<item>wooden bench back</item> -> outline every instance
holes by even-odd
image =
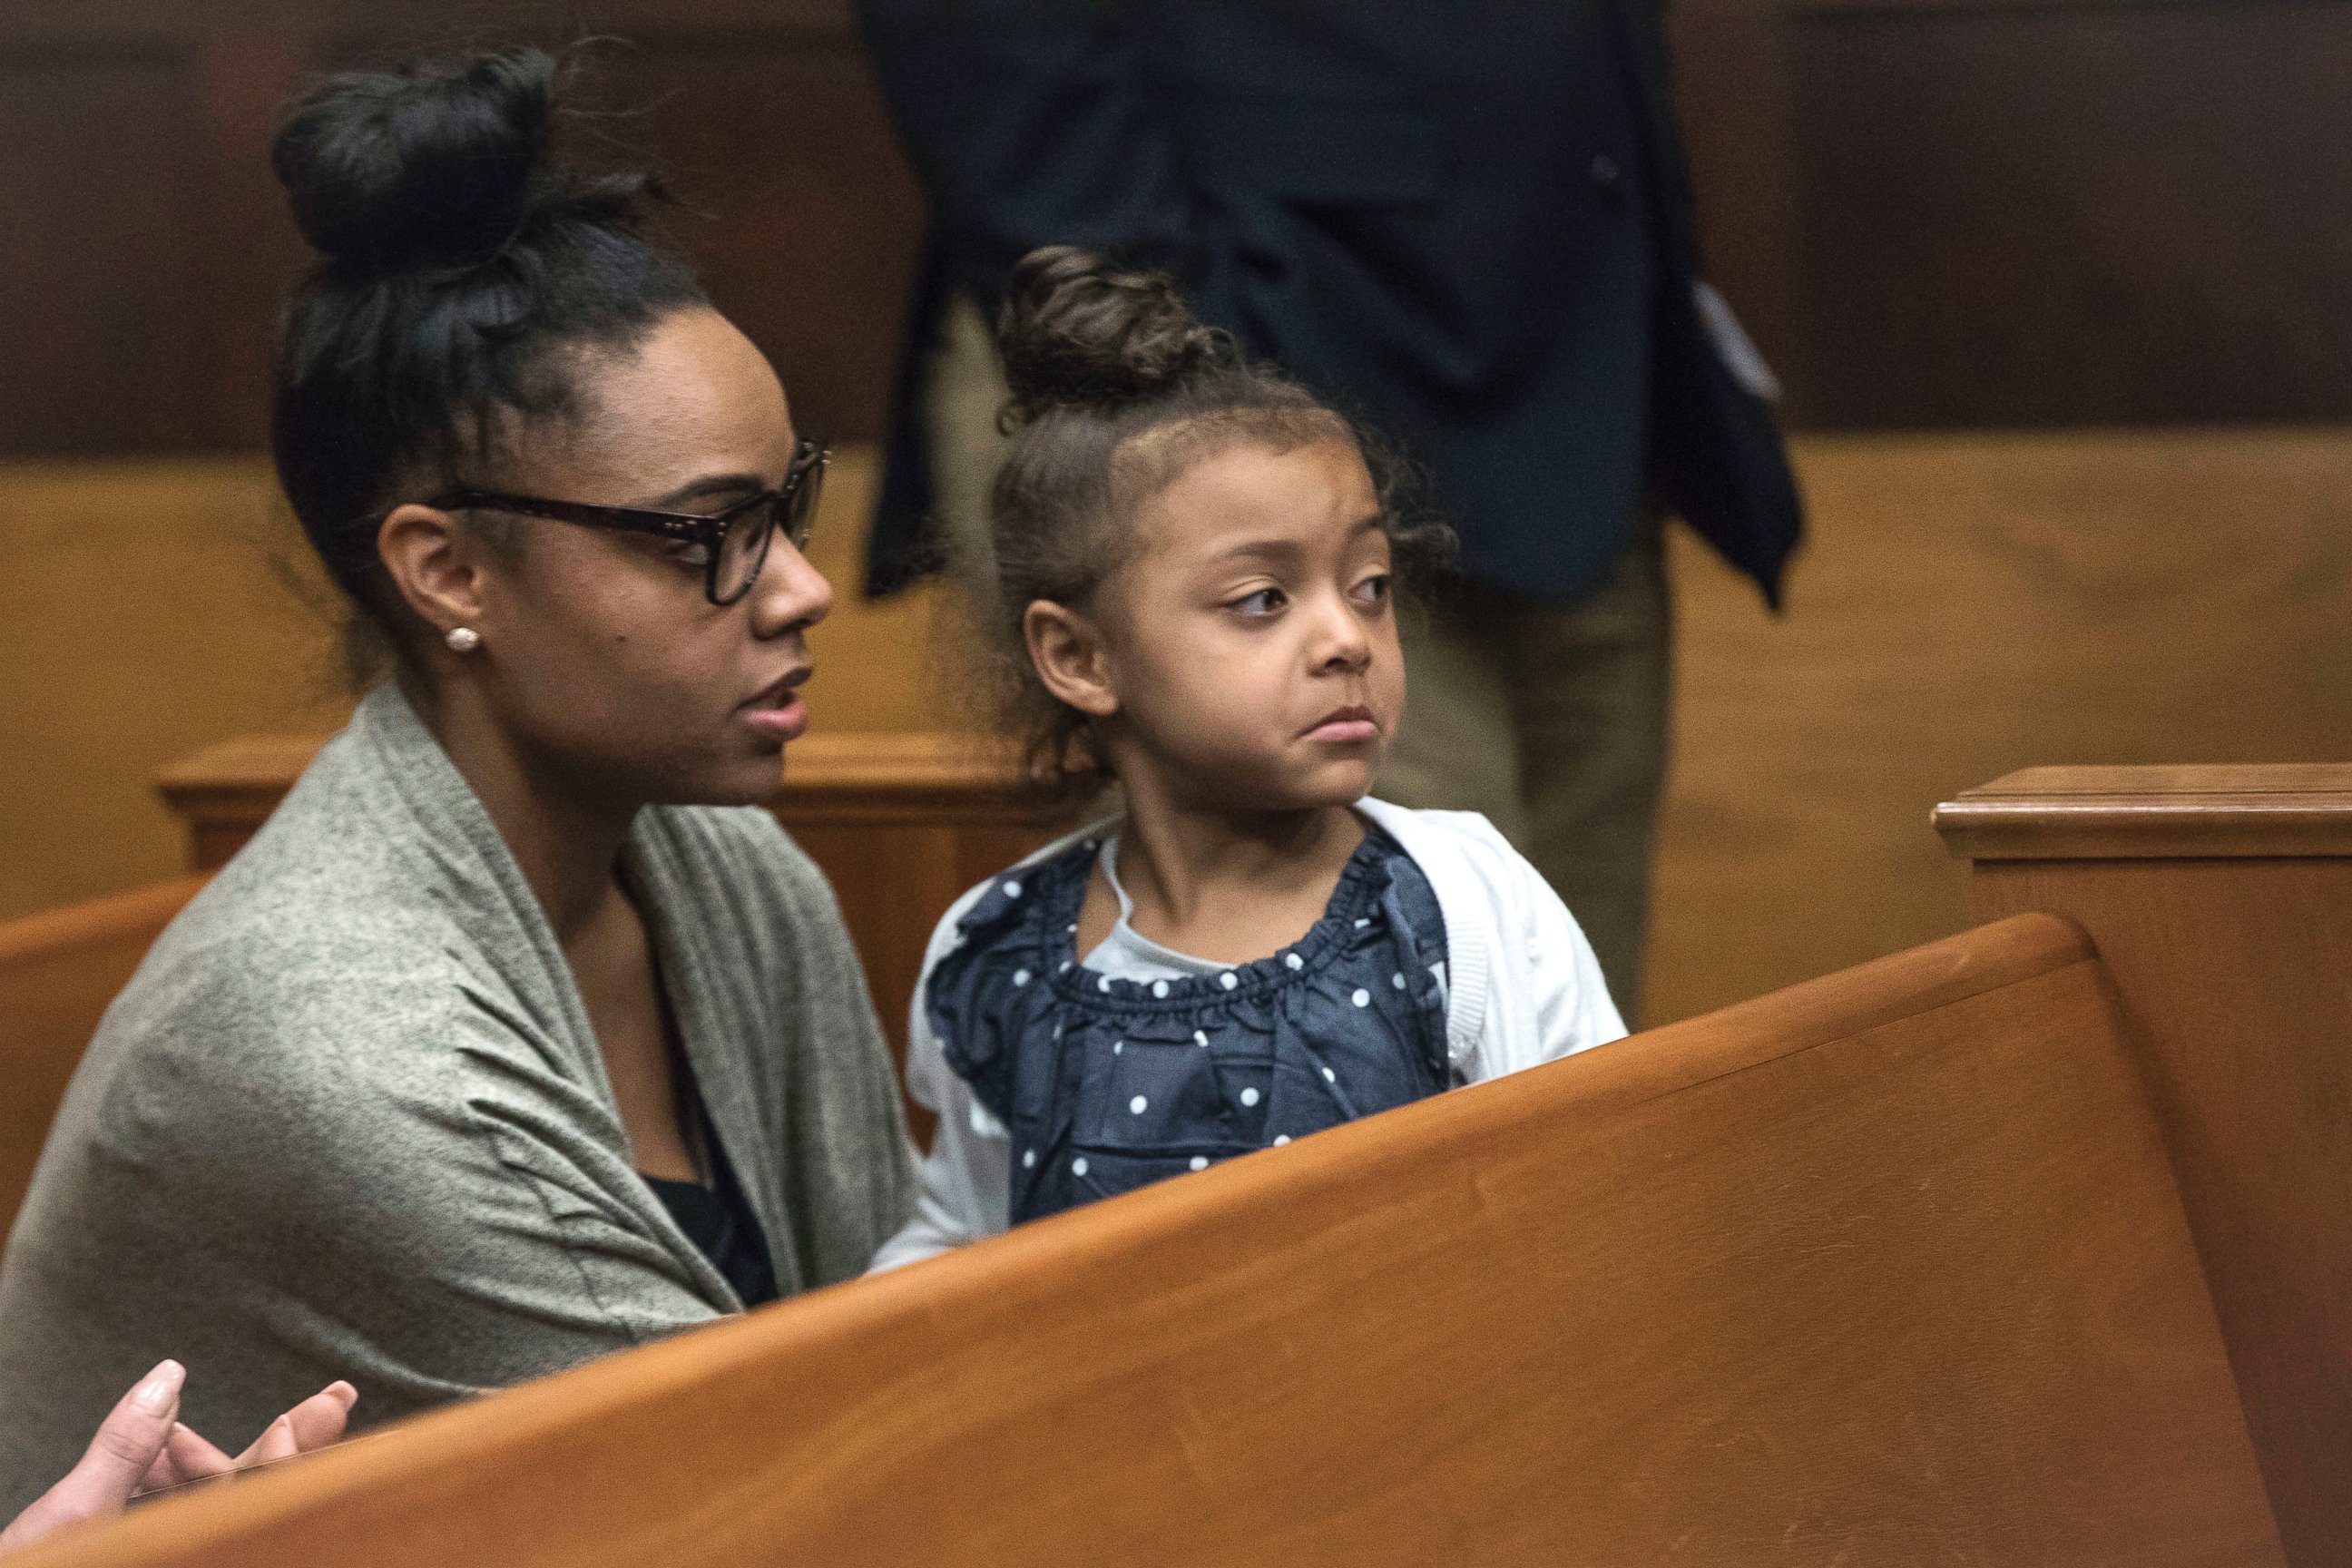
[[[130,978],[153,940],[207,879],[198,875],[0,923],[0,1237],[13,1224],[58,1101],[106,1008]]]
[[[35,1564],[721,1565],[768,1563],[1996,1563],[2273,1564],[2282,1561],[2205,1285],[2105,976],[2075,927],[2031,915],[1031,1226],[948,1258],[816,1294],[387,1432],[295,1467],[140,1512]]]

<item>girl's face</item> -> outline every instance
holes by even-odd
[[[1391,594],[1391,552],[1374,488],[1362,460],[1349,443],[1334,437],[1279,452],[1246,440],[1202,458],[1138,509],[1139,552],[1105,586],[1098,619],[1103,684],[1115,703],[1103,726],[1123,775],[1147,766],[1186,797],[1213,807],[1276,809],[1348,804],[1369,793],[1403,713],[1405,681]]]
[[[812,669],[804,633],[830,609],[831,586],[779,531],[753,589],[726,608],[709,604],[698,547],[659,538],[515,517],[516,549],[472,552],[474,611],[463,619],[481,635],[481,647],[457,660],[520,752],[587,791],[619,802],[750,803],[764,800],[778,784],[781,751],[807,723],[797,689]],[[588,356],[575,370],[583,406],[578,421],[524,443],[495,488],[544,498],[707,514],[783,480],[795,449],[795,433],[780,382],[760,351],[717,312],[698,307],[672,313],[631,356]]]

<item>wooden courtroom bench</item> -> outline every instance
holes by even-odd
[[[53,1115],[80,1056],[109,1004],[126,984],[152,941],[206,879],[197,875],[0,923],[0,1237],[13,1224]]]
[[[774,1305],[739,1320],[415,1421],[278,1470],[161,1503],[25,1557],[25,1568],[240,1565],[919,1563],[1856,1563],[2280,1564],[2283,1556],[2225,1349],[2116,986],[2077,926],[2027,914],[1507,1079],[1442,1096],[1034,1225],[943,1258]]]

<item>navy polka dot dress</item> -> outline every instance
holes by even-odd
[[[959,921],[955,946],[932,968],[925,1007],[948,1064],[1011,1132],[1010,1220],[1015,1224],[1414,1100],[1447,1086],[1444,924],[1435,898],[1419,868],[1385,833],[1369,824],[1320,920],[1297,943],[1257,962],[1190,977],[1134,982],[1097,973],[1076,961],[1075,928],[1099,845],[1091,839],[998,878]]]

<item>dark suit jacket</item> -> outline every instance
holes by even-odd
[[[1695,306],[1696,252],[1685,166],[1668,106],[1656,0],[859,0],[864,30],[883,87],[932,204],[933,233],[908,338],[919,352],[950,289],[965,289],[992,313],[1013,260],[1040,243],[1076,243],[1175,274],[1197,312],[1389,437],[1430,468],[1472,579],[1528,595],[1570,597],[1597,586],[1650,488],[1774,596],[1801,510],[1778,432],[1766,407],[1735,379]],[[895,586],[915,561],[929,489],[912,353],[901,385],[871,567],[877,588]]]

